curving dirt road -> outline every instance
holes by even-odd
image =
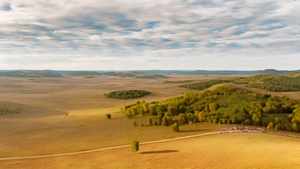
[[[0,161],[13,160],[33,159],[42,158],[44,158],[57,157],[75,155],[89,153],[97,152],[102,151],[116,149],[128,147],[130,147],[129,143],[128,145],[124,145],[111,147],[97,149],[91,150],[82,151],[65,153],[56,154],[46,155],[27,156],[21,157],[14,157],[0,158]],[[140,143],[140,145],[150,144],[157,143],[172,141],[186,139],[203,136],[214,135],[212,134],[217,134],[220,132],[210,132],[208,133],[199,134],[195,135],[187,136],[161,140],[151,141]]]

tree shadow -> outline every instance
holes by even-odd
[[[159,151],[149,151],[139,153],[141,154],[156,154],[165,153],[169,153],[180,152],[177,150],[161,150]]]

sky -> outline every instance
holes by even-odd
[[[150,69],[173,70],[257,70],[268,69],[291,70],[300,69],[300,0],[294,0],[108,0],[0,0],[0,69],[32,69],[75,70],[146,70]]]

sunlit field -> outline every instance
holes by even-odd
[[[167,168],[177,167],[184,168],[197,168],[201,167],[208,168],[218,168],[222,166],[237,168],[241,163],[246,167],[273,167],[284,168],[299,167],[297,150],[298,138],[272,135],[264,133],[238,133],[204,136],[160,143],[144,144],[143,142],[181,137],[198,134],[219,131],[223,128],[229,128],[236,125],[201,123],[180,125],[180,132],[173,132],[171,127],[155,126],[132,126],[133,121],[143,124],[147,124],[147,117],[136,116],[129,119],[124,117],[121,113],[117,113],[122,106],[135,103],[137,101],[145,100],[146,102],[159,101],[173,97],[183,95],[188,92],[198,92],[200,91],[178,87],[178,84],[193,81],[198,81],[220,77],[216,75],[182,75],[168,74],[170,83],[166,83],[166,79],[151,79],[125,78],[110,76],[97,76],[90,78],[67,76],[56,78],[22,78],[0,77],[1,100],[0,105],[12,108],[20,108],[20,112],[16,114],[6,114],[0,116],[0,132],[1,158],[16,157],[23,157],[43,155],[51,155],[92,150],[129,144],[131,140],[138,140],[141,144],[140,151],[136,153],[131,153],[128,148],[122,148],[62,157],[42,158],[35,158],[24,160],[0,160],[1,168],[39,168],[43,167],[50,168],[87,168],[99,166],[101,168],[153,168],[147,166],[153,166]],[[146,90],[152,93],[141,98],[124,100],[108,98],[103,95],[112,91],[133,89]],[[272,92],[246,88],[242,85],[226,84],[257,92],[268,93]],[[178,164],[169,164],[174,160],[183,161]],[[110,120],[104,116],[108,113],[113,116]],[[290,97],[297,98],[299,93],[295,92]],[[219,84],[210,88],[212,90],[223,84]],[[274,94],[285,95],[282,92]]]

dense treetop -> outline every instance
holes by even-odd
[[[246,87],[263,89],[265,90],[279,92],[300,91],[300,76],[294,75],[293,77],[291,74],[291,76],[272,74],[274,75],[266,75],[260,78],[258,78],[256,82],[249,83]]]
[[[4,107],[0,107],[0,115],[11,114],[16,114],[20,112],[20,108],[12,109],[10,109],[6,106],[2,106]]]
[[[270,129],[281,130],[294,131],[298,132],[300,129],[300,104],[299,100],[291,99],[287,97],[278,97],[273,95],[253,93],[230,86],[225,86],[214,89],[216,90],[205,90],[201,92],[193,93],[187,93],[183,96],[175,97],[164,101],[148,103],[144,101],[138,102],[135,104],[124,106],[121,110],[125,117],[129,117],[139,115],[148,115],[153,119],[148,122],[154,125],[164,125],[166,126],[171,125],[175,122],[182,124],[192,122],[206,122],[226,124],[243,124],[260,126],[264,126]],[[178,115],[177,121],[171,119]]]
[[[230,77],[222,78],[211,80],[206,80],[201,82],[189,84],[180,85],[179,87],[183,87],[192,89],[203,90],[217,84],[224,83],[230,83],[228,82],[239,84],[247,84],[246,86],[250,88],[257,88],[269,91],[282,92],[296,91],[300,91],[300,77],[299,73],[295,72],[296,73],[282,74],[265,74],[257,75],[249,77]]]
[[[123,91],[115,91],[108,93],[110,94],[105,94],[105,96],[109,98],[122,99],[130,99],[142,97],[146,95],[150,94],[150,92],[143,90],[127,90]]]

